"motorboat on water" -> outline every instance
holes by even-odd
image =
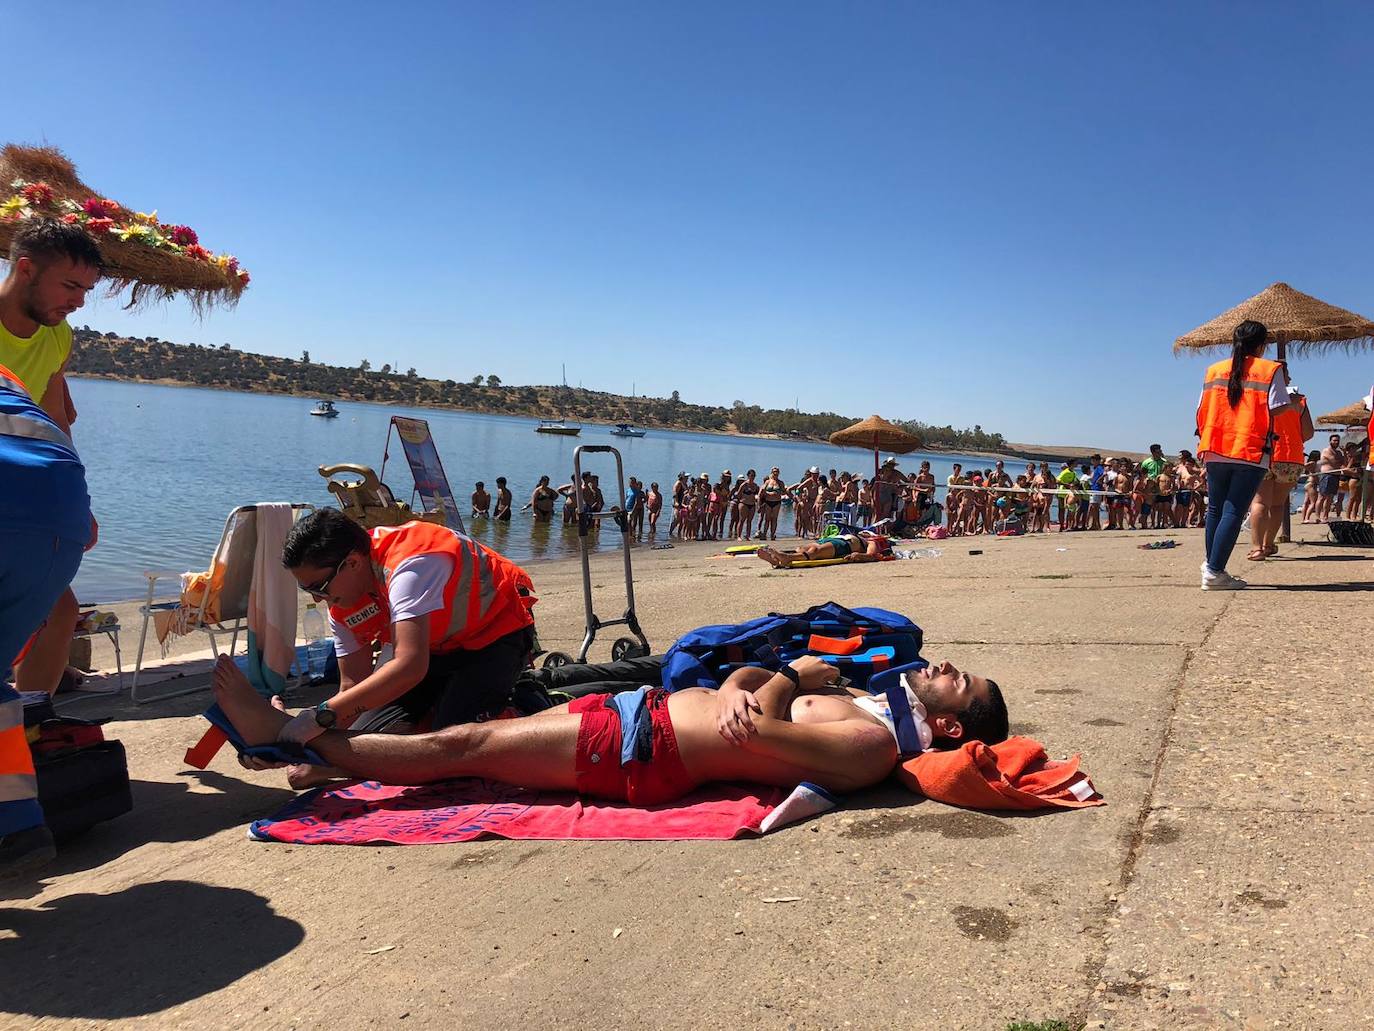
[[[642,429],[636,428],[633,424],[623,423],[614,425],[616,426],[609,431],[613,435],[619,437],[641,438],[646,435],[646,431]]]
[[[582,425],[570,425],[563,419],[555,420],[541,420],[535,431],[539,433],[568,436],[575,436],[581,433]]]
[[[316,405],[308,414],[314,416],[328,418],[337,418],[339,413],[335,406],[334,402],[327,400],[319,400]]]

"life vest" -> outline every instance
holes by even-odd
[[[15,694],[10,700],[0,703],[0,804],[35,799],[37,794],[36,776],[31,752],[24,727],[23,701]]]
[[[1278,463],[1303,464],[1305,460],[1304,443],[1301,428],[1302,414],[1306,409],[1305,397],[1300,403],[1302,409],[1286,410],[1273,416],[1273,431],[1276,436],[1274,443],[1273,462]]]
[[[455,566],[445,586],[443,607],[430,614],[430,652],[435,653],[481,649],[503,636],[534,624],[530,611],[535,603],[532,580],[521,567],[472,539],[447,528],[426,522],[412,521],[397,527],[378,527],[370,531],[372,563],[382,590],[380,595],[367,595],[352,607],[330,606],[330,616],[338,623],[347,627],[360,643],[391,642],[391,620],[387,599],[393,574],[405,560],[423,555],[449,555]]]
[[[1241,400],[1233,409],[1229,403],[1227,392],[1232,363],[1229,358],[1208,367],[1197,413],[1199,452],[1259,464],[1272,453],[1274,436],[1269,406],[1269,390],[1280,367],[1278,362],[1256,357],[1246,359],[1243,375]]]

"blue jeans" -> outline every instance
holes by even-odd
[[[1266,472],[1265,468],[1222,462],[1206,462],[1208,498],[1205,526],[1207,565],[1214,572],[1223,572],[1239,535],[1245,515]]]
[[[0,705],[18,702],[19,695],[6,681],[10,665],[31,635],[47,617],[53,606],[72,581],[79,567],[84,551],[83,545],[42,531],[17,531],[0,529]],[[42,811],[35,797],[0,801],[0,836],[43,823]]]

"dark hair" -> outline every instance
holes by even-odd
[[[370,556],[371,540],[367,531],[339,510],[326,507],[298,521],[288,534],[283,547],[282,563],[289,570],[309,565],[323,568],[339,566],[353,551]]]
[[[1235,408],[1240,402],[1243,392],[1245,358],[1256,355],[1261,352],[1267,340],[1268,330],[1264,324],[1251,320],[1246,320],[1235,327],[1233,334],[1233,348],[1231,369],[1227,389],[1227,396],[1230,407]]]
[[[484,481],[476,481],[475,485],[476,489],[480,490],[485,489]]]
[[[504,486],[507,482],[505,476],[500,476],[502,477],[497,477],[496,482],[499,486]]]
[[[963,742],[971,739],[993,744],[1006,740],[1009,733],[1008,711],[999,686],[995,681],[987,679],[988,690],[986,699],[974,699],[964,711],[955,714],[964,731]]]
[[[37,264],[45,264],[56,258],[68,258],[75,264],[92,267],[104,273],[104,262],[95,239],[80,226],[46,218],[32,218],[24,222],[13,237],[8,258],[13,263],[26,256]]]

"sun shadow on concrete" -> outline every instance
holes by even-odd
[[[0,941],[0,1010],[32,1016],[103,1020],[151,1015],[218,990],[290,952],[305,938],[302,925],[276,914],[266,898],[245,890],[176,880],[136,885],[108,895],[78,894],[55,899],[39,910],[0,909],[0,925],[14,932]]]
[[[131,781],[134,805],[132,812],[96,826],[75,838],[59,843],[57,859],[37,872],[34,880],[6,881],[0,888],[0,899],[31,898],[43,889],[44,882],[100,867],[135,849],[150,843],[168,843],[198,840],[228,828],[241,827],[271,814],[298,795],[289,788],[268,786],[209,771],[187,771],[175,783]],[[214,789],[210,793],[191,789],[196,784]]]

